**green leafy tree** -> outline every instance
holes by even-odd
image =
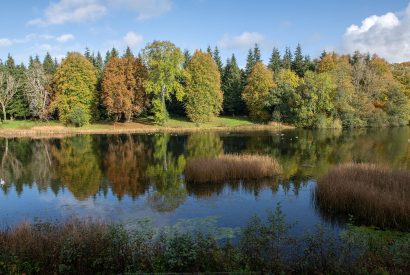
[[[217,65],[209,54],[196,51],[188,65],[187,70],[189,76],[186,83],[186,98],[185,105],[188,118],[192,121],[198,123],[208,122],[217,116],[222,109],[223,98],[223,94],[221,90],[221,79],[218,67]]]
[[[225,114],[237,115],[242,114],[245,107],[242,97],[241,71],[237,64],[236,58],[234,53],[231,58],[227,60],[227,63],[224,69],[222,80],[222,88],[224,97],[223,104],[223,109]]]
[[[80,126],[87,124],[91,121],[96,110],[96,105],[98,101],[96,89],[97,83],[97,73],[93,65],[82,55],[79,53],[74,52],[69,53],[57,70],[55,76],[55,97],[52,103],[52,108],[58,110],[59,119],[65,124],[73,124]]]
[[[179,79],[184,76],[184,71],[183,67],[184,57],[180,49],[170,42],[166,41],[154,41],[146,46],[142,51],[142,57],[147,68],[148,72],[148,77],[144,84],[147,93],[153,95],[152,105],[154,114],[154,118],[157,123],[163,124],[168,119],[168,113],[166,107],[166,100],[169,100],[172,94],[175,94],[177,100],[182,102],[184,95],[184,90]]]
[[[261,121],[265,122],[269,120],[271,116],[270,117],[269,108],[268,110],[271,91],[275,88],[276,85],[273,80],[272,73],[266,66],[259,62],[255,64],[255,65],[252,71],[247,80],[247,84],[243,92],[242,96],[245,102],[250,113],[251,118],[256,121]]]

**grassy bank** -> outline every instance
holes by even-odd
[[[200,221],[200,229],[189,222],[180,222],[173,226],[161,229],[156,228],[146,221],[137,222],[130,227],[99,222],[77,220],[54,224],[44,223],[33,224],[23,223],[15,227],[0,231],[0,274],[131,274],[139,272],[153,273],[168,272],[241,272],[248,275],[250,270],[270,274],[403,274],[410,269],[410,233],[386,232],[349,226],[340,236],[335,236],[321,226],[297,238],[289,233],[293,225],[286,224],[282,211],[278,207],[275,212],[269,214],[266,223],[254,216],[241,231],[225,228],[218,228],[214,222],[204,228],[204,221]],[[237,242],[230,241],[237,235]]]
[[[202,124],[196,124],[185,119],[181,118],[172,118],[163,126],[153,124],[150,120],[138,120],[127,123],[115,123],[103,122],[95,123],[81,127],[75,127],[65,126],[56,121],[40,122],[42,121],[7,121],[0,124],[0,137],[29,137],[80,134],[111,134],[134,133],[174,132],[184,132],[201,131],[205,130],[210,131],[254,131],[261,130],[274,131],[294,128],[290,126],[281,124],[258,124],[251,122],[247,117],[220,117],[211,122]]]
[[[384,228],[394,228],[402,230],[410,230],[410,171],[398,170],[394,170],[382,165],[368,164],[345,164],[334,167],[328,173],[328,174],[318,180],[318,184],[315,193],[315,198],[319,207],[324,214],[329,216],[340,215],[347,217],[353,214],[353,218],[361,223]]]

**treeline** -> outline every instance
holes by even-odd
[[[193,56],[187,49],[183,52],[169,41],[155,41],[147,45],[136,57],[129,47],[122,56],[115,48],[107,52],[103,60],[101,53],[93,54],[87,48],[84,54],[71,52],[59,63],[47,53],[42,62],[38,56],[29,60],[28,65],[16,65],[10,54],[5,62],[0,64],[0,103],[4,120],[33,118],[42,120],[57,119],[66,124],[81,126],[97,120],[129,121],[138,116],[152,116],[157,123],[164,124],[170,115],[185,116],[193,122],[200,123],[209,121],[221,114],[235,116],[249,116],[257,122],[277,121],[301,127],[327,128],[334,127],[372,127],[408,125],[410,118],[410,63],[391,64],[376,55],[372,56],[357,52],[352,55],[341,55],[323,52],[320,58],[314,59],[303,55],[300,44],[293,53],[288,47],[282,55],[275,47],[267,65],[263,64],[258,45],[249,50],[245,68],[239,68],[234,54],[223,65],[218,48],[194,51]]]

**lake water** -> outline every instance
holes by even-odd
[[[292,130],[279,133],[275,132],[227,133],[202,132],[187,134],[114,135],[85,135],[56,139],[0,139],[0,226],[11,226],[24,220],[33,221],[49,221],[62,220],[73,217],[90,217],[108,221],[129,223],[142,218],[149,218],[158,226],[173,224],[182,219],[217,217],[219,226],[241,227],[256,213],[263,218],[280,203],[288,221],[292,223],[297,222],[296,229],[302,231],[320,223],[337,229],[340,223],[326,219],[315,206],[312,196],[317,178],[326,173],[332,165],[348,162],[360,162],[383,163],[393,167],[410,169],[410,128],[405,128],[312,131],[314,130]],[[253,182],[228,182],[217,184],[194,184],[185,182],[183,172],[186,161],[193,158],[218,155],[222,153],[245,153],[269,155],[277,159],[284,169],[280,177]]]

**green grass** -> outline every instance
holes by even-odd
[[[55,121],[49,121],[45,122],[41,121],[25,120],[8,120],[8,121],[0,123],[0,129],[29,129],[36,126],[56,126],[61,125],[59,122]]]
[[[172,118],[167,121],[164,126],[168,127],[179,128],[183,128],[200,127],[204,128],[215,127],[230,127],[241,126],[251,125],[255,124],[253,123],[246,117],[219,117],[214,120],[210,122],[206,123],[197,124],[188,120],[188,119],[184,118],[180,117],[182,118]]]

